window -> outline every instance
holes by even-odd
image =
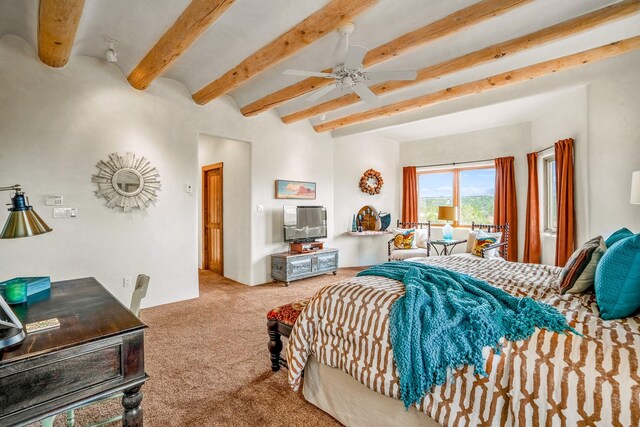
[[[555,156],[544,158],[545,202],[545,232],[551,233],[555,233],[557,229],[557,200],[556,189],[557,191],[556,182],[556,165]]]
[[[469,225],[473,222],[492,225],[493,221],[495,182],[495,167],[481,167],[479,168],[458,168],[454,169],[418,172],[419,212],[419,221],[424,222],[428,220],[438,224],[438,206],[451,205],[458,207],[458,219],[453,226]]]
[[[438,172],[418,173],[418,180],[419,202],[419,222],[424,222],[428,221],[437,222],[438,218],[438,206],[445,205],[454,205],[453,201],[454,197],[454,171],[444,171]]]

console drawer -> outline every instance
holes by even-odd
[[[312,272],[312,257],[307,257],[305,258],[300,258],[292,260],[288,263],[287,270],[287,276],[290,278],[294,278],[297,276],[306,274]]]
[[[332,253],[330,254],[324,254],[318,255],[317,260],[317,264],[316,268],[318,272],[335,270],[337,267],[337,253]]]

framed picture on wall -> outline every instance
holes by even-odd
[[[309,182],[285,180],[275,180],[275,199],[297,199],[316,200],[316,182]]]

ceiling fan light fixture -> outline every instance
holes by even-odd
[[[331,73],[327,73],[297,70],[285,70],[282,74],[299,76],[318,77],[335,79],[335,82],[316,90],[304,99],[308,102],[314,102],[336,89],[344,90],[348,89],[356,94],[360,99],[370,104],[376,104],[378,97],[365,83],[372,81],[397,80],[415,80],[417,75],[416,71],[394,71],[372,72],[367,71],[363,65],[368,49],[363,46],[349,44],[349,35],[354,31],[355,25],[351,22],[338,28],[338,32],[344,37],[346,45],[346,52],[344,62],[334,67]]]

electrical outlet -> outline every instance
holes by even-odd
[[[131,277],[124,277],[123,280],[123,288],[129,288],[131,285]]]

